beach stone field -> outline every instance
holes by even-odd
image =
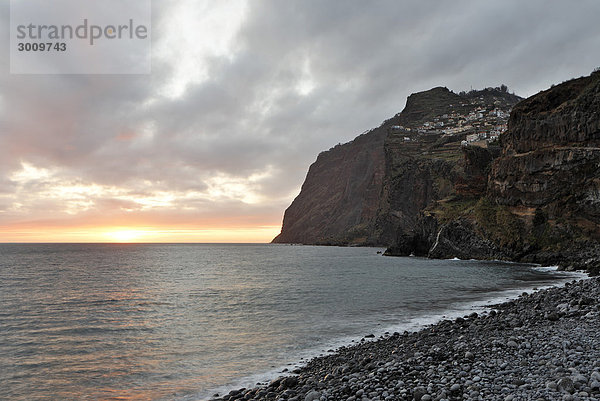
[[[363,341],[359,344],[337,349],[333,354],[315,358],[291,374],[253,388],[233,390],[225,395],[214,394],[213,400],[366,401],[412,400],[416,401],[449,400],[499,400],[506,401],[529,400],[600,400],[600,279],[590,278],[527,294],[523,293],[518,299],[494,306],[488,312],[440,322],[413,333],[390,333],[376,341]]]

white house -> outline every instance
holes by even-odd
[[[467,143],[468,142],[473,142],[479,140],[479,135],[477,134],[470,134],[466,136]]]

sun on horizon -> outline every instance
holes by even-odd
[[[183,228],[171,227],[141,227],[137,226],[107,227],[88,227],[75,229],[61,228],[31,228],[20,230],[9,230],[4,232],[0,231],[0,243],[269,243],[280,231],[282,226],[266,225],[254,227],[187,227]]]
[[[131,230],[126,229],[122,230],[112,231],[106,233],[106,236],[111,242],[126,243],[140,242],[145,236],[148,236],[149,232],[140,230]]]

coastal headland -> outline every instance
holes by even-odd
[[[526,99],[511,94],[506,86],[456,93],[442,86],[410,95],[403,111],[348,143],[338,145],[320,154],[310,168],[300,193],[285,212],[281,234],[272,242],[331,245],[384,246],[390,256],[424,256],[432,258],[494,259],[554,265],[566,270],[583,269],[595,274],[600,271],[600,80],[600,69],[590,75],[561,83]]]

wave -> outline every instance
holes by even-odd
[[[313,358],[335,353],[339,348],[357,345],[362,342],[379,340],[385,338],[394,333],[415,332],[445,320],[453,320],[473,313],[484,314],[494,310],[496,305],[516,299],[524,293],[530,293],[553,287],[562,286],[574,279],[584,279],[590,277],[585,273],[559,271],[557,266],[531,266],[531,270],[547,272],[562,276],[561,279],[547,285],[533,285],[490,292],[487,297],[474,301],[457,302],[448,308],[439,311],[431,312],[424,311],[417,316],[410,317],[400,323],[387,326],[382,326],[373,321],[374,327],[366,327],[363,336],[344,336],[317,344],[313,347],[300,351],[291,358],[291,362],[273,369],[249,375],[226,385],[179,399],[181,401],[208,400],[215,394],[227,394],[231,389],[252,388],[259,384],[267,384],[275,378],[286,375],[293,375],[292,371],[303,366]],[[375,336],[368,338],[364,337],[367,333]]]

